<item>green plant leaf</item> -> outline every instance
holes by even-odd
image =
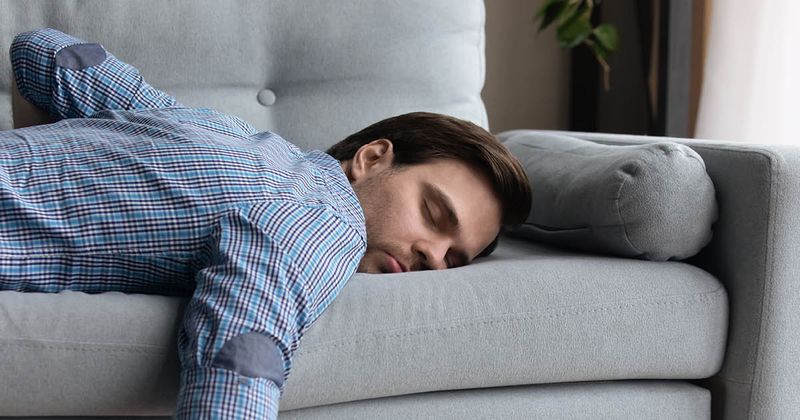
[[[571,10],[574,10],[574,14],[562,22],[557,29],[557,38],[562,48],[571,48],[580,44],[592,33],[592,29],[590,19],[592,8],[582,2],[577,4],[577,7],[571,7]]]
[[[566,4],[560,15],[558,17],[559,24],[561,25],[565,24],[568,20],[575,19],[579,14],[579,10],[584,8],[589,7],[586,3],[587,0],[566,0]]]
[[[546,0],[534,18],[534,22],[541,20],[539,32],[553,23],[557,21],[556,37],[561,47],[565,49],[572,48],[582,43],[587,45],[592,51],[603,70],[605,91],[610,89],[610,72],[611,68],[607,61],[608,56],[618,48],[619,36],[614,26],[609,24],[602,24],[593,29],[591,17],[594,8],[602,0]]]
[[[609,52],[613,52],[617,49],[619,37],[615,27],[610,24],[602,24],[593,29],[593,34],[600,46]]]
[[[568,4],[568,0],[548,0],[540,9],[535,18],[535,20],[542,20],[538,30],[541,31],[547,27],[560,17],[561,14],[565,11]]]

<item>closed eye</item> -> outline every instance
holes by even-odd
[[[442,224],[447,223],[447,227],[457,233],[460,231],[460,224],[451,200],[448,196],[437,187],[427,182],[423,184],[424,194],[428,197],[432,198],[436,204],[438,212],[437,216],[444,219]]]
[[[434,229],[438,229],[438,224],[437,224],[429,205],[427,200],[425,200],[424,203],[426,217],[429,223]]]

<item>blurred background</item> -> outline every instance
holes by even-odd
[[[486,0],[486,79],[483,93],[492,132],[521,128],[571,130],[699,138],[777,144],[800,144],[800,125],[794,123],[800,112],[795,96],[800,94],[800,31],[793,30],[800,20],[800,2],[789,0],[750,1],[732,0],[603,0],[595,7],[591,23],[610,23],[616,27],[619,38],[618,49],[607,58],[610,66],[610,90],[604,90],[602,70],[588,48],[580,46],[570,49],[559,48],[554,26],[537,33],[539,25],[533,18],[546,0]]]

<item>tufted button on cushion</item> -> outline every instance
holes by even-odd
[[[257,98],[258,102],[264,106],[270,106],[274,104],[276,100],[276,95],[272,90],[268,89],[264,89],[258,92]]]

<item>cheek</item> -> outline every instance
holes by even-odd
[[[421,229],[424,228],[424,221],[423,214],[419,207],[420,205],[418,201],[412,197],[395,195],[388,201],[389,212],[392,216],[386,220],[393,231],[397,238],[412,239],[416,237],[421,233]]]
[[[409,196],[395,193],[386,193],[376,199],[368,217],[373,220],[368,220],[368,238],[370,242],[382,243],[407,244],[420,235],[424,225],[424,220],[420,211],[418,201]]]
[[[396,242],[402,241],[414,236],[418,233],[420,225],[419,211],[414,208],[410,203],[398,200],[390,199],[383,203],[381,211],[374,215],[374,222],[372,231],[385,240]]]

